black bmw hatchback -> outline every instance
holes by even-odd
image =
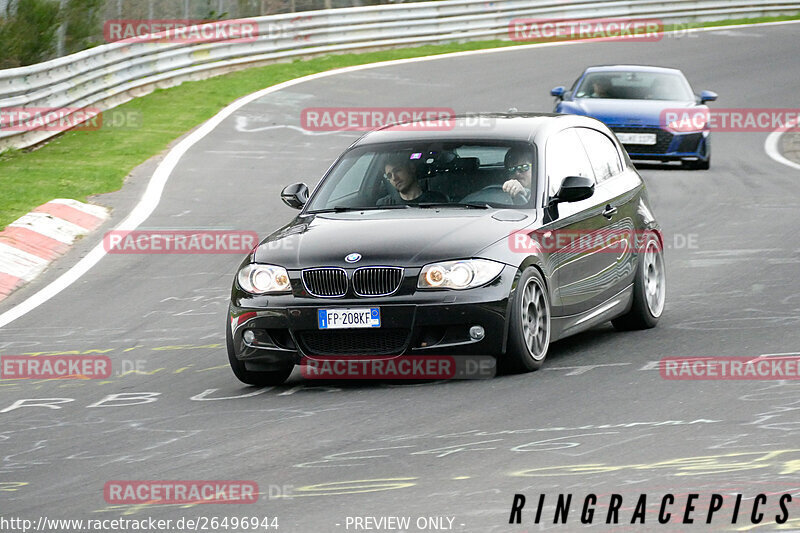
[[[600,121],[581,116],[516,114],[463,117],[435,123],[410,123],[388,126],[363,136],[339,157],[311,194],[304,184],[289,185],[282,193],[283,202],[301,212],[290,222],[264,239],[243,261],[233,283],[226,334],[230,366],[241,381],[252,385],[281,384],[296,366],[316,357],[356,359],[360,356],[491,355],[505,372],[536,371],[544,361],[551,342],[610,320],[619,329],[654,327],[665,305],[665,275],[661,232],[648,202],[644,183],[616,138]]]

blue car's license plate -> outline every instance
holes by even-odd
[[[355,308],[321,309],[318,310],[318,325],[319,329],[341,329],[364,328],[371,328],[380,327],[381,323],[379,307],[371,308]]]

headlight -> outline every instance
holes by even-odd
[[[445,288],[450,289],[466,289],[480,286],[494,279],[503,270],[504,264],[484,259],[469,259],[428,264],[423,267],[418,280],[418,288],[427,289]]]
[[[704,131],[710,119],[710,114],[708,110],[685,110],[684,111],[668,110],[662,112],[663,122],[668,130],[677,133],[699,132]]]
[[[264,264],[247,264],[238,273],[237,280],[240,287],[247,292],[253,294],[261,294],[291,292],[291,288],[288,274],[285,268],[277,266]]]

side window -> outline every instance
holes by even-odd
[[[574,128],[569,128],[552,136],[547,142],[545,156],[546,172],[548,180],[548,191],[549,197],[554,196],[558,191],[564,178],[571,176],[582,176],[594,179],[592,167],[579,137]]]
[[[619,153],[613,141],[601,132],[587,128],[577,128],[579,134],[590,160],[597,182],[599,183],[623,171],[623,169]]]
[[[361,155],[350,167],[340,179],[331,193],[328,202],[334,202],[352,194],[358,191],[364,179],[366,173],[375,155],[372,151]]]

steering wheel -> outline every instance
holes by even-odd
[[[500,204],[508,204],[510,199],[513,205],[525,205],[529,201],[522,195],[515,195],[513,197],[503,190],[502,185],[494,184],[485,187],[462,198],[460,202],[469,203],[477,203],[486,202]]]

